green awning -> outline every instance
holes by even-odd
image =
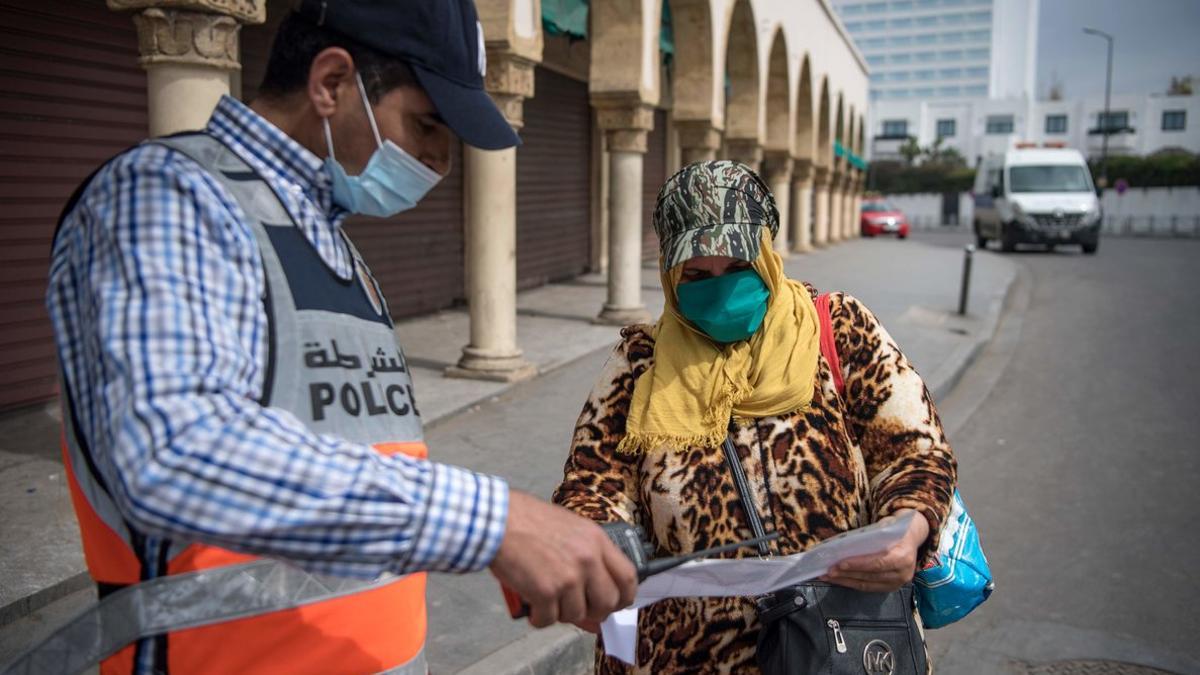
[[[588,23],[588,0],[542,0],[541,4],[543,29],[550,35],[565,35],[575,39],[586,39]]]
[[[589,0],[542,0],[542,18],[543,28],[549,35],[566,35],[574,39],[587,39]],[[659,46],[661,51],[669,56],[675,53],[671,15],[668,3],[664,2],[662,8]]]
[[[669,56],[673,57],[675,50],[674,46],[672,21],[669,3],[664,1],[662,5],[660,40],[660,51]]]
[[[856,168],[865,170],[867,166],[867,162],[861,157],[851,151],[842,145],[840,141],[834,140],[834,155],[837,157],[845,157],[848,164]]]

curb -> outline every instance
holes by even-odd
[[[595,636],[572,626],[558,625],[531,633],[486,656],[459,672],[458,675],[582,675],[590,673],[593,665]]]
[[[6,626],[29,616],[55,602],[67,596],[90,587],[92,581],[87,571],[82,571],[18,599],[0,608],[0,631]]]
[[[926,382],[935,403],[943,400],[950,394],[961,379],[966,370],[975,362],[984,349],[995,337],[1002,318],[1012,305],[1013,298],[1018,279],[1021,275],[1021,268],[1013,263],[1013,272],[1007,280],[1003,294],[993,300],[984,315],[984,322],[976,338],[968,345],[954,351],[947,359],[952,365],[947,375],[938,383]]]

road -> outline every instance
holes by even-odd
[[[997,592],[985,606],[959,624],[930,634],[943,673],[1014,672],[1013,662],[1039,663],[1098,659],[1139,663],[1181,673],[1200,673],[1200,538],[1195,530],[1200,474],[1200,371],[1194,359],[1200,340],[1200,241],[1105,239],[1097,256],[1029,251],[1011,255],[1025,268],[995,339],[941,406],[960,464],[960,488],[979,527],[997,582]],[[962,235],[921,235],[926,243],[960,247],[968,241]],[[1064,665],[1050,672],[1076,672]]]

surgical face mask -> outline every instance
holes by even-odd
[[[413,208],[443,177],[388,139],[382,140],[360,75],[356,74],[357,84],[377,145],[377,149],[362,172],[356,176],[349,176],[342,165],[336,160],[328,118],[323,119],[328,151],[325,166],[332,180],[333,198],[335,203],[353,213],[381,217],[389,217]]]
[[[677,288],[678,305],[682,315],[715,341],[721,343],[731,343],[747,339],[758,330],[766,314],[770,292],[757,272],[752,269],[748,269],[716,277],[680,284]]]

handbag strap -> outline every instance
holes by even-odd
[[[751,494],[747,479],[733,443],[731,435],[727,435],[723,445],[725,458],[731,472],[754,537],[761,538],[766,535],[761,518]],[[757,546],[760,556],[766,556],[770,554],[770,549],[767,541],[760,541]]]
[[[818,296],[815,301],[820,327],[820,336],[819,340],[821,353],[829,364],[831,369],[836,388],[839,393],[844,393],[845,387],[840,361],[837,351],[831,317],[830,304],[830,293],[825,293]]]
[[[744,470],[733,443],[731,435],[727,435],[723,445],[724,454],[754,537],[760,538],[766,535],[761,516],[753,499]],[[829,293],[818,295],[815,302],[820,326],[820,351],[830,365],[837,389],[841,394],[845,387],[833,332],[829,301]],[[767,556],[770,552],[769,545],[764,541],[757,545],[760,556]]]

